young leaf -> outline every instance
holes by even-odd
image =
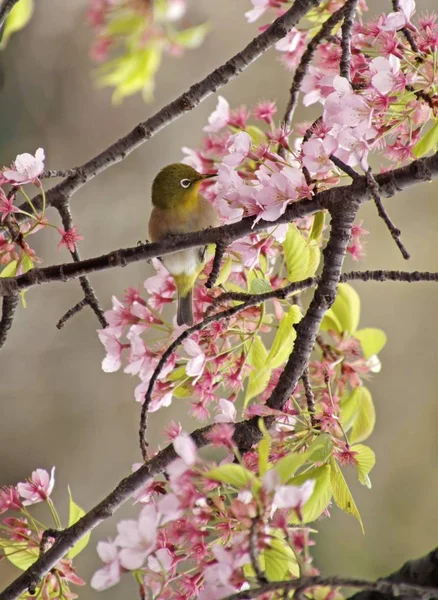
[[[74,501],[72,497],[70,488],[68,486],[69,502],[69,527],[78,521],[86,512],[78,505]],[[71,559],[78,555],[87,545],[89,541],[91,533],[87,533],[67,552],[67,557]]]
[[[231,272],[232,264],[232,256],[228,255],[222,265],[215,285],[218,287],[227,281]]]
[[[261,440],[258,445],[258,463],[259,477],[263,477],[266,472],[268,468],[269,457],[271,442],[271,438],[269,434],[265,434]]]
[[[12,34],[26,26],[32,15],[34,7],[34,0],[19,0],[12,9],[9,14],[4,25],[3,34],[0,45],[0,49],[4,49],[8,41]]]
[[[39,553],[38,548],[29,548],[27,542],[9,540],[0,538],[0,549],[2,549],[5,556],[13,565],[23,571],[27,569],[38,559]]]
[[[309,479],[315,480],[315,487],[312,495],[302,509],[303,523],[311,522],[317,519],[329,505],[332,495],[332,488],[330,475],[331,471],[331,467],[327,464],[320,467],[314,468],[301,475],[295,477],[288,481],[288,485],[300,485]],[[289,517],[289,522],[299,524],[300,522],[295,511],[291,511]]]
[[[356,445],[352,446],[351,450],[357,453],[355,457],[357,464],[357,469],[359,481],[364,485],[369,488],[371,488],[371,482],[368,475],[374,466],[376,461],[375,454],[372,449],[365,445],[361,444]]]
[[[348,284],[339,284],[336,299],[331,308],[327,311],[321,324],[321,329],[326,331],[336,326],[335,331],[340,334],[346,332],[353,334],[356,332],[359,323],[360,315],[360,298],[356,291]]]
[[[211,27],[206,23],[192,27],[187,28],[177,33],[176,35],[172,36],[176,44],[181,46],[185,48],[192,49],[198,48],[203,42],[207,33]]]
[[[312,442],[308,448],[307,452],[309,459],[313,462],[324,462],[328,460],[332,453],[333,445],[333,441],[331,435],[327,433],[320,433]]]
[[[285,255],[287,268],[288,280],[292,282],[299,281],[308,277],[306,276],[309,260],[309,248],[304,238],[294,223],[291,223],[288,228],[286,238],[283,244]]]
[[[359,512],[340,468],[335,459],[332,458],[331,463],[331,481],[333,492],[333,497],[335,502],[339,508],[348,514],[350,514],[357,519],[364,534],[364,530],[363,523]]]
[[[438,119],[436,119],[433,125],[427,132],[414,146],[412,150],[414,157],[420,158],[426,154],[431,151],[435,151],[438,143]]]
[[[375,410],[371,394],[367,388],[362,385],[353,392],[357,397],[358,407],[356,417],[353,422],[351,431],[349,435],[350,441],[352,443],[360,442],[368,438],[374,429],[376,418]]]
[[[259,294],[268,292],[272,291],[272,288],[269,282],[265,279],[264,279],[256,277],[251,281],[249,291],[252,294]]]
[[[271,370],[267,368],[267,361],[268,353],[261,339],[257,334],[253,339],[253,343],[249,342],[250,346],[247,356],[247,362],[253,368],[248,378],[248,382],[244,400],[244,407],[246,407],[250,400],[262,392],[266,387],[269,381],[271,373]]]
[[[234,464],[224,464],[209,471],[203,474],[206,478],[235,487],[236,489],[240,489],[256,482],[257,480],[254,474],[240,465]]]
[[[299,569],[294,552],[289,545],[283,538],[276,537],[272,537],[269,541],[270,547],[264,550],[262,554],[264,565],[264,572],[268,581],[282,581],[290,578],[290,575],[297,577],[299,576]]]
[[[273,369],[279,367],[286,361],[293,349],[293,343],[296,337],[296,332],[293,325],[299,322],[302,318],[302,314],[300,309],[297,305],[293,305],[283,317],[281,321],[276,334],[266,362],[269,369]]]
[[[13,260],[5,266],[2,270],[0,274],[0,277],[11,277],[15,275],[16,273],[17,268],[17,264],[18,264],[16,260]]]
[[[321,211],[315,214],[309,238],[310,241],[319,241],[323,231],[325,220],[325,212]]]
[[[290,479],[294,476],[295,472],[305,463],[309,456],[309,451],[300,453],[292,452],[282,458],[272,467],[279,473],[280,477],[282,483],[289,483]]]
[[[387,339],[385,332],[380,329],[376,328],[366,328],[358,330],[354,333],[354,337],[360,341],[362,348],[363,353],[365,358],[368,359],[372,356],[378,354],[382,350],[386,343]]]

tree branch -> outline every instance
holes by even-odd
[[[304,591],[304,590],[315,587],[350,587],[367,589],[369,596],[374,598],[376,593],[386,596],[391,593],[391,598],[395,596],[406,598],[418,598],[424,600],[430,599],[438,594],[438,588],[406,583],[403,582],[397,583],[392,582],[388,579],[382,579],[375,581],[371,581],[358,579],[337,577],[338,576],[326,577],[315,576],[317,577],[304,577],[289,581],[275,582],[271,582],[257,588],[246,590],[227,596],[224,600],[253,600],[261,595],[279,590],[287,591],[296,590]]]
[[[12,326],[13,320],[18,303],[19,299],[19,294],[8,296],[3,297],[2,316],[0,322],[0,349],[5,344],[7,337],[8,333]]]
[[[347,0],[345,7],[344,15],[345,15],[342,27],[341,46],[342,51],[340,63],[340,75],[345,78],[351,83],[350,62],[351,64],[351,47],[352,31],[358,3],[358,0]]]
[[[287,223],[326,208],[330,210],[335,209],[340,199],[345,197],[362,202],[370,198],[371,194],[364,175],[355,179],[351,185],[334,188],[318,193],[310,200],[305,199],[289,205],[284,213],[274,222],[261,220],[255,223],[255,217],[246,217],[239,222],[188,234],[176,235],[159,242],[113,251],[108,254],[74,263],[56,265],[44,268],[35,268],[20,276],[0,279],[0,296],[14,294],[24,289],[54,281],[68,281],[89,273],[116,267],[123,267],[131,263],[146,260],[190,247],[214,244],[225,237],[231,242],[244,236],[271,227],[275,224]],[[389,197],[422,181],[428,181],[438,177],[438,152],[430,157],[414,161],[406,166],[374,176],[382,196]]]
[[[311,8],[319,6],[322,0],[295,0],[291,8],[278,18],[262,33],[256,37],[242,50],[199,82],[193,85],[185,92],[145,121],[140,123],[129,133],[121,138],[99,154],[82,165],[74,169],[75,173],[49,190],[46,194],[46,206],[56,206],[69,198],[84,185],[96,176],[110,167],[125,159],[128,155],[171,123],[194,108],[208,97],[237,76],[256,60],[272,46],[286,35]],[[32,201],[37,211],[42,208],[42,198],[39,194]],[[26,220],[25,215],[17,215],[19,221]],[[21,209],[26,210],[28,203],[24,203]]]

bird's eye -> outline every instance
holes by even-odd
[[[180,185],[184,188],[187,189],[191,184],[191,180],[186,178],[180,181]]]

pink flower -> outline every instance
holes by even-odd
[[[90,584],[92,588],[98,591],[102,591],[116,585],[120,580],[121,568],[116,544],[111,541],[106,542],[101,541],[97,545],[97,552],[100,558],[104,562],[104,567],[96,571],[92,577]]]
[[[182,515],[183,512],[181,507],[181,503],[177,496],[173,493],[168,493],[159,499],[157,503],[157,508],[160,515],[160,525],[164,525],[169,522],[179,519]]]
[[[19,208],[13,205],[14,196],[8,199],[6,195],[0,187],[0,211],[2,214],[1,221],[3,222],[7,216],[11,214],[20,212]]]
[[[34,156],[28,153],[25,153],[17,156],[11,168],[3,171],[3,176],[9,183],[16,184],[35,183],[44,170],[44,162],[45,156],[43,148],[38,148]]]
[[[339,147],[335,154],[338,158],[342,160],[352,167],[359,163],[365,172],[368,170],[368,155],[372,144],[378,133],[376,129],[369,127],[364,121],[355,128],[346,127],[341,129],[338,138]]]
[[[211,114],[208,119],[208,125],[203,128],[204,131],[212,133],[215,133],[227,126],[229,119],[230,115],[229,104],[226,99],[221,96],[218,96],[218,101],[216,109]]]
[[[315,480],[311,480],[309,479],[300,486],[286,485],[278,487],[273,498],[273,505],[280,509],[288,509],[292,508],[296,511],[299,512],[311,496],[314,490],[315,484]]]
[[[157,550],[154,555],[148,557],[148,568],[152,571],[156,573],[169,573],[170,570],[173,564],[173,558],[171,554],[167,548],[162,548]]]
[[[245,16],[248,22],[250,23],[254,22],[262,16],[268,8],[270,4],[270,0],[251,0],[254,8],[246,12]]]
[[[17,484],[17,490],[20,496],[24,498],[23,505],[25,506],[34,504],[42,501],[46,501],[50,495],[53,489],[55,481],[55,467],[53,467],[50,476],[46,470],[40,469],[33,471],[31,478],[25,482],[21,482]]]
[[[304,77],[301,89],[304,94],[303,101],[304,106],[308,106],[319,101],[323,103],[326,97],[334,91],[333,84],[334,75],[327,75],[324,69],[324,73],[319,69],[311,65],[310,65],[308,71]]]
[[[219,405],[221,412],[215,418],[215,423],[232,423],[236,421],[236,409],[234,403],[224,398],[219,398]]]
[[[123,568],[130,570],[135,570],[141,568],[149,554],[154,551],[157,539],[158,514],[154,505],[150,504],[144,507],[140,513],[138,521],[132,520],[123,520],[117,524],[118,535],[114,543],[122,548],[119,554],[120,563]]]
[[[301,40],[307,34],[299,32],[293,27],[286,36],[279,40],[275,45],[276,50],[289,53],[294,53],[297,49],[300,44]]]
[[[197,448],[195,443],[191,437],[186,432],[182,432],[179,436],[174,439],[172,443],[175,451],[178,456],[183,459],[184,463],[188,466],[194,465],[197,460]]]
[[[106,329],[98,330],[98,335],[101,342],[104,346],[107,354],[102,363],[102,370],[105,372],[115,372],[120,368],[123,346],[118,339],[121,333],[119,328],[107,327]]]
[[[415,11],[416,6],[414,0],[400,0],[399,3],[400,9],[396,12],[391,13],[385,18],[384,22],[381,26],[381,29],[385,31],[396,31],[401,29],[407,27],[411,29],[416,29],[410,22],[412,16]]]
[[[319,138],[313,138],[303,144],[303,156],[302,161],[304,166],[313,174],[317,173],[321,175],[325,174],[332,170],[334,166],[330,158],[331,155],[333,154],[337,147],[337,142],[332,136],[327,135],[323,140]]]
[[[57,228],[58,233],[61,235],[61,240],[58,244],[58,249],[64,246],[68,248],[70,252],[74,253],[75,249],[76,242],[85,239],[77,231],[76,225],[67,231],[61,228]]]
[[[235,167],[241,163],[248,155],[252,144],[251,136],[245,132],[238,132],[237,134],[230,136],[230,137],[227,143],[227,149],[229,154],[223,158],[223,163],[231,167]]]
[[[188,362],[186,366],[186,372],[189,377],[195,377],[194,383],[196,383],[202,374],[206,363],[206,358],[204,353],[199,345],[192,339],[187,339],[183,341],[183,347],[186,352],[191,358]]]
[[[257,170],[257,175],[264,187],[259,188],[255,195],[257,203],[260,209],[255,222],[261,219],[268,221],[276,221],[285,211],[288,203],[297,199],[297,189],[303,180],[302,172],[292,167],[286,167],[279,173],[274,173],[270,176],[262,169]]]
[[[395,56],[391,54],[388,58],[378,57],[372,60],[370,66],[374,74],[371,79],[372,86],[381,94],[386,95],[392,92],[402,92],[406,85],[406,78],[400,70],[400,60]]]
[[[253,111],[255,118],[264,121],[268,124],[272,124],[273,120],[273,115],[277,112],[277,108],[275,102],[267,101],[260,101],[255,107]]]
[[[372,110],[364,99],[353,91],[350,84],[346,78],[336,76],[333,81],[334,92],[329,95],[325,101],[323,117],[324,123],[331,126],[337,124],[343,126],[355,127],[364,121],[370,126]]]
[[[234,446],[233,438],[235,427],[230,423],[224,423],[216,423],[206,435],[207,439],[215,446],[225,446],[228,448],[233,448]]]
[[[13,510],[17,511],[21,510],[22,506],[22,501],[20,500],[18,491],[16,487],[12,486],[7,486],[0,489],[0,515],[8,510]]]

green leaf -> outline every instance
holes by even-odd
[[[369,478],[369,474],[374,466],[376,461],[375,454],[372,449],[365,445],[362,444],[358,444],[351,447],[351,451],[358,453],[354,457],[357,463],[357,469],[359,481],[364,485],[369,488],[371,488],[371,482]]]
[[[5,277],[11,277],[15,275],[17,270],[17,266],[18,264],[16,260],[14,260],[7,264],[2,270],[0,274],[0,277],[4,278]]]
[[[27,254],[24,254],[24,255],[21,262],[22,272],[25,273],[32,269],[34,267],[34,263],[33,262]]]
[[[38,548],[29,548],[27,542],[9,540],[0,538],[0,548],[2,548],[4,554],[11,563],[18,568],[23,571],[29,568],[39,557],[39,552]]]
[[[226,259],[223,263],[219,272],[218,278],[217,278],[215,286],[218,287],[227,281],[230,275],[233,261],[231,256],[229,254]]]
[[[323,462],[327,461],[330,457],[332,453],[333,447],[333,443],[332,436],[327,433],[320,433],[312,442],[309,447],[307,453],[309,458],[313,462]]]
[[[310,241],[319,241],[322,234],[325,222],[325,212],[321,211],[315,214],[309,238]]]
[[[265,134],[259,127],[252,125],[247,125],[245,130],[250,136],[254,145],[259,146],[266,143],[267,142],[267,138]]]
[[[250,347],[247,356],[247,363],[253,368],[249,376],[244,401],[244,408],[247,406],[250,400],[264,391],[269,381],[271,373],[271,370],[267,368],[267,361],[268,353],[261,339],[257,334],[253,339],[252,343],[249,341]]]
[[[331,459],[331,481],[333,492],[333,497],[335,502],[339,508],[348,514],[350,514],[357,519],[361,527],[363,534],[364,532],[363,523],[360,514],[353,498],[340,468],[335,459]]]
[[[258,444],[258,469],[260,479],[265,474],[268,468],[270,448],[271,446],[271,437],[267,433]]]
[[[297,470],[304,464],[309,457],[309,451],[300,453],[292,452],[287,455],[274,464],[272,468],[273,468],[279,473],[282,484],[289,482],[294,475]]]
[[[26,26],[32,15],[34,7],[34,0],[19,0],[11,10],[6,20],[0,45],[0,49],[4,49],[8,41],[12,34]]]
[[[375,409],[371,394],[367,388],[362,385],[353,392],[356,396],[358,404],[358,409],[356,415],[356,417],[353,422],[351,431],[349,435],[350,442],[354,443],[363,441],[369,437],[374,429],[376,418]]]
[[[427,132],[414,146],[412,150],[414,156],[419,158],[431,151],[435,151],[438,143],[438,118],[437,118],[431,128]]]
[[[84,517],[85,512],[80,506],[75,503],[72,497],[70,488],[68,486],[69,502],[69,527],[77,522],[83,515]],[[78,555],[87,545],[89,541],[91,532],[84,535],[67,553],[67,557],[71,559]]]
[[[309,251],[308,246],[304,238],[294,223],[291,223],[288,228],[286,238],[283,244],[287,268],[287,276],[289,281],[294,282],[299,281],[306,278],[307,269],[309,261]]]
[[[267,359],[267,364],[269,369],[273,369],[279,367],[286,361],[293,349],[293,343],[296,338],[296,331],[293,325],[298,323],[302,318],[302,314],[300,308],[296,305],[292,305],[289,309],[287,313],[283,316],[281,320]]]
[[[206,23],[185,29],[170,37],[175,43],[185,48],[192,49],[198,48],[203,42],[210,28],[209,23]]]
[[[319,266],[321,257],[321,252],[317,242],[312,240],[308,245],[308,253],[309,253],[307,270],[306,277],[313,277],[315,274]]]
[[[235,487],[236,489],[240,489],[256,482],[258,480],[253,473],[240,465],[234,464],[225,464],[204,473],[204,476],[209,479]]]
[[[171,371],[167,377],[168,382],[169,381],[177,381],[180,379],[184,379],[186,376],[186,367],[187,366],[184,365],[177,367]]]
[[[294,552],[284,538],[275,537],[271,537],[269,541],[270,547],[265,549],[261,554],[264,564],[264,571],[266,578],[270,581],[281,581],[289,579],[290,574],[296,577],[299,575],[299,569]]]
[[[354,333],[354,337],[360,341],[365,359],[368,359],[372,356],[378,354],[384,347],[387,341],[387,336],[383,330],[376,328],[366,328],[358,330]]]
[[[310,479],[315,480],[315,486],[313,494],[302,508],[302,515],[304,523],[312,522],[318,518],[329,505],[332,495],[331,476],[330,478],[331,469],[330,465],[325,465],[311,469],[303,474],[297,476],[288,481],[288,485],[294,485],[298,486]],[[289,518],[289,522],[299,524],[300,522],[294,510],[290,512]]]
[[[356,333],[360,318],[360,298],[356,291],[348,284],[339,284],[336,299],[331,308],[327,311],[321,324],[321,330],[325,330],[334,329],[335,332],[341,334],[345,332],[352,334]]]
[[[249,291],[252,294],[259,294],[268,292],[272,291],[272,287],[269,282],[265,279],[264,279],[256,277],[251,281]]]
[[[172,393],[173,397],[182,399],[185,398],[189,398],[194,395],[193,394],[193,386],[190,379],[190,381],[188,381],[183,384],[177,385],[172,391]]]

